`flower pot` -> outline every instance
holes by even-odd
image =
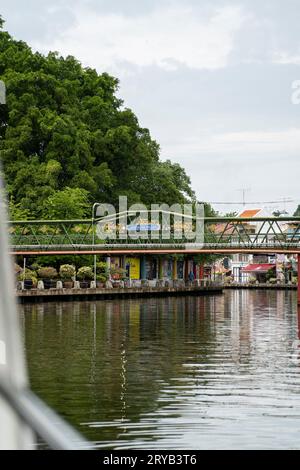
[[[80,288],[82,288],[86,289],[90,287],[90,281],[80,281]]]
[[[32,289],[33,285],[33,281],[30,279],[25,279],[24,282],[24,288],[25,290],[29,290]]]
[[[47,278],[48,279],[42,279],[44,285],[44,289],[50,289],[51,284],[51,280]]]
[[[73,281],[64,281],[63,283],[63,287],[67,289],[72,289],[74,284],[73,285]]]
[[[96,287],[99,288],[105,288],[105,283],[98,281],[96,283]]]

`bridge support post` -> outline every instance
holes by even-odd
[[[188,278],[189,274],[189,259],[187,258],[185,258],[184,265],[184,277],[185,281],[187,281],[189,277]]]
[[[141,279],[144,280],[146,279],[146,258],[144,254],[141,258],[140,265],[141,275]]]
[[[172,275],[173,280],[176,280],[177,278],[177,259],[175,258],[173,258],[173,268],[172,266],[173,270]]]
[[[300,254],[298,254],[298,306],[300,306]]]
[[[158,277],[160,281],[163,277],[163,262],[161,257],[159,257],[158,260]]]
[[[106,256],[106,262],[108,274],[108,277],[109,275],[108,279],[111,280],[111,259],[109,255],[107,258]]]

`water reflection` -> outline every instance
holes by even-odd
[[[44,399],[83,432],[97,447],[156,448],[299,448],[300,416],[300,365],[296,302],[296,292],[248,291],[227,291],[224,296],[175,298],[23,305],[21,311],[30,374],[33,388]]]

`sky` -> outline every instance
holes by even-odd
[[[25,40],[33,49],[46,53],[54,50],[65,56],[74,55],[83,65],[96,68],[99,73],[106,71],[120,79],[119,95],[138,117],[142,127],[147,127],[160,145],[162,160],[170,159],[181,164],[191,178],[192,185],[199,199],[214,202],[242,201],[242,188],[249,206],[263,206],[271,211],[276,209],[293,211],[300,202],[300,92],[300,81],[300,5],[298,0],[165,0],[25,0],[1,0],[0,13],[6,21],[5,27],[15,38]],[[214,205],[221,212],[241,209],[241,205]],[[290,197],[294,202],[269,204]],[[249,204],[260,200],[267,204]]]

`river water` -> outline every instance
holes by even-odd
[[[84,434],[97,448],[114,449],[285,449],[300,449],[300,352],[298,338],[296,292],[229,290],[223,296],[162,298],[130,300],[53,303],[20,306],[26,352],[31,382],[34,391]]]

